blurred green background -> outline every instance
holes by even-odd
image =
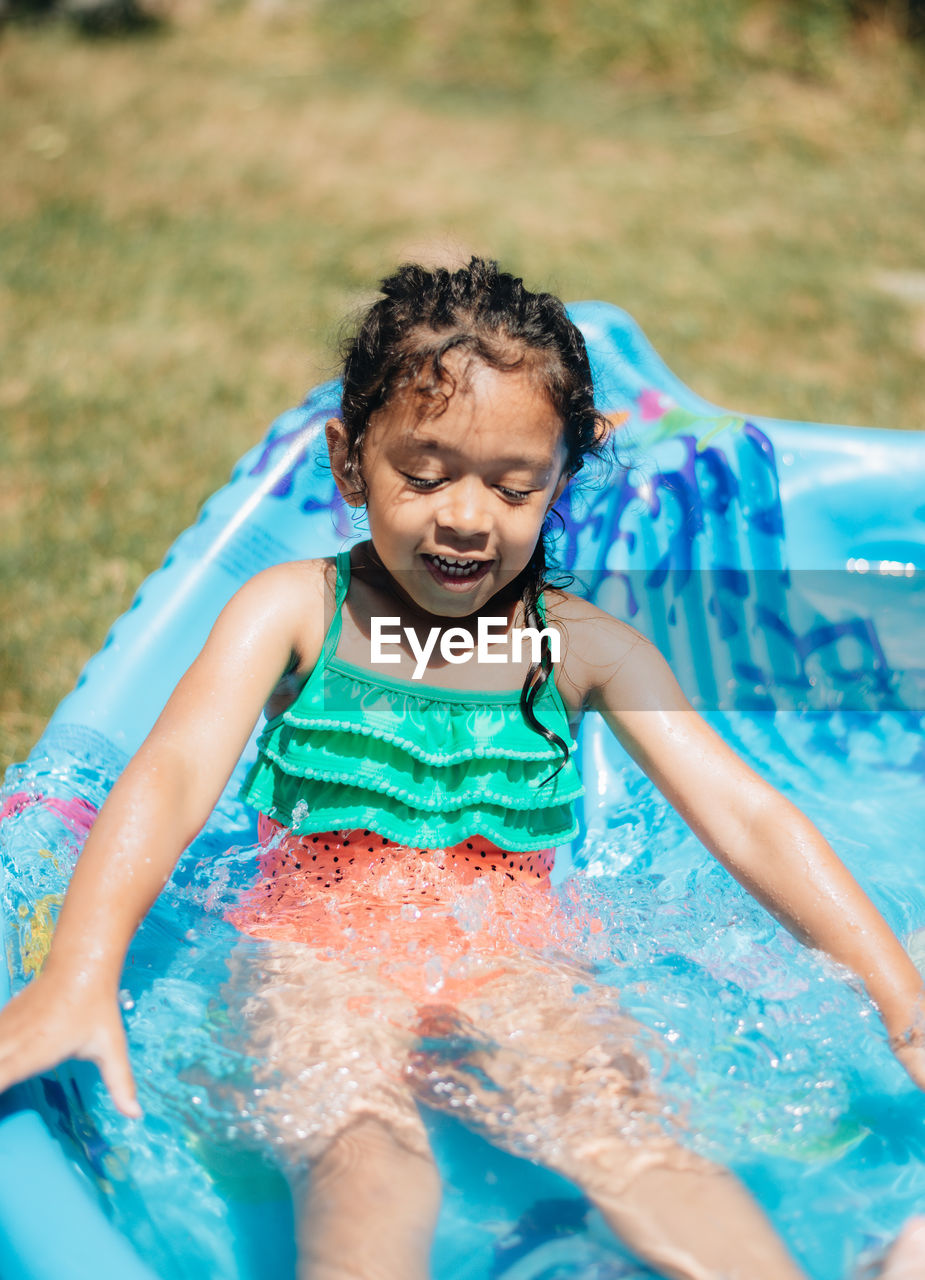
[[[925,110],[922,99],[924,8],[912,0],[646,0],[460,0],[441,6],[410,0],[274,0],[222,5],[203,0],[7,1],[0,43],[0,767],[24,756],[136,587],[273,416],[335,370],[338,335],[396,260],[419,254],[478,250],[568,299],[603,297],[631,311],[670,366],[699,392],[727,407],[778,416],[905,428],[925,427]]]

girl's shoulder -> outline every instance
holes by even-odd
[[[323,557],[314,559],[289,561],[277,564],[260,571],[244,583],[238,593],[238,597],[249,597],[262,600],[277,593],[293,593],[297,602],[316,604],[328,591],[332,592],[336,578],[336,563],[334,557]]]
[[[572,593],[554,588],[547,588],[543,597],[547,620],[562,630],[570,650],[576,643],[582,648],[594,649],[599,644],[606,644],[608,652],[629,651],[641,643],[648,643],[639,631],[587,600]]]
[[[569,592],[547,588],[544,598],[547,621],[558,629],[563,636],[561,680],[571,689],[573,700],[586,704],[590,694],[621,673],[626,674],[641,656],[654,648],[639,631],[588,601]]]
[[[284,562],[260,571],[246,582],[237,592],[234,603],[240,613],[263,618],[271,625],[276,623],[292,633],[293,668],[312,668],[317,659],[326,626],[333,614],[336,584],[336,561],[331,556],[313,559]]]

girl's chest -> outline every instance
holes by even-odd
[[[306,695],[313,698],[330,683],[328,676],[335,670],[372,689],[378,686],[425,700],[446,698],[448,702],[508,702],[519,706],[542,657],[539,638],[504,615],[455,620],[425,620],[407,618],[392,604],[389,611],[358,608],[348,598],[327,629],[323,650],[314,669],[295,669],[285,673],[265,706],[268,720],[281,715]],[[552,624],[554,662],[550,675],[570,729],[576,730],[582,715],[583,695],[571,674],[566,632]]]

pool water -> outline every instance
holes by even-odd
[[[652,1033],[641,1038],[656,1078],[665,1121],[696,1151],[734,1168],[753,1190],[813,1280],[836,1280],[886,1244],[907,1216],[925,1205],[925,1100],[891,1056],[879,1020],[856,980],[797,944],[710,858],[666,803],[593,719],[584,732],[585,773],[592,762],[607,792],[557,889],[566,918],[602,924],[552,942],[591,963],[595,975],[575,982],[576,993],[594,982],[607,985],[618,1005]],[[266,943],[240,936],[222,914],[255,875],[255,851],[236,801],[223,801],[226,811],[186,855],[133,943],[124,976],[122,1001],[145,1120],[130,1123],[116,1113],[91,1067],[79,1067],[73,1081],[82,1106],[62,1097],[61,1118],[117,1222],[156,1272],[190,1280],[289,1277],[293,1264],[291,1208],[282,1171],[282,1142],[298,1118],[272,1112],[244,1026],[234,1015],[267,960]],[[811,716],[779,712],[712,712],[708,717],[727,741],[818,824],[902,938],[925,926],[925,888],[916,851],[925,821],[925,743],[914,719],[900,714]],[[528,1161],[530,1134],[521,1158],[495,1151],[448,1109],[424,1113],[447,1190],[434,1254],[437,1277],[594,1278],[640,1275],[575,1186]],[[54,770],[54,804],[36,799],[50,790],[48,761],[13,767],[6,779],[8,867],[2,910],[19,925],[8,956],[16,990],[35,967],[92,811],[103,801],[119,762],[87,759]],[[445,1045],[428,1040],[430,1056],[463,1082],[466,1048],[449,1033]],[[536,1133],[534,1154],[542,1159],[544,1134]],[[473,1110],[456,1092],[458,1114]],[[478,1089],[477,1110],[493,1103]],[[439,997],[439,964],[430,977]]]

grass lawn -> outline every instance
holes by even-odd
[[[925,289],[925,118],[906,55],[886,38],[844,52],[821,78],[762,68],[703,84],[651,70],[584,78],[543,62],[521,83],[419,74],[337,46],[348,38],[309,20],[221,10],[188,18],[164,33],[126,40],[81,40],[59,25],[10,26],[0,40],[0,764],[23,757],[135,588],[270,419],[335,370],[339,327],[369,296],[377,278],[422,244],[454,243],[483,252],[568,299],[603,297],[631,311],[671,367],[700,393],[729,407],[784,417],[908,428],[924,427]]]

